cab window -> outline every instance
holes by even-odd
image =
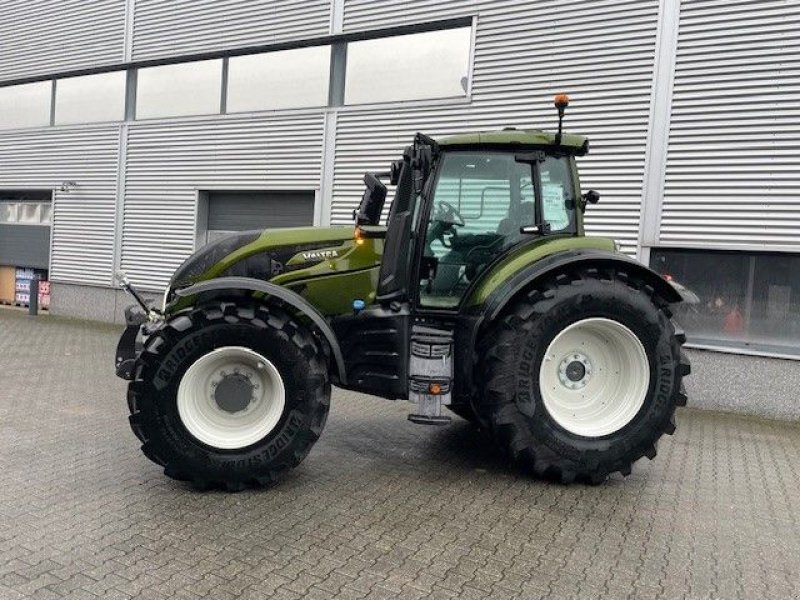
[[[433,195],[433,201],[427,226],[423,259],[420,271],[420,304],[434,308],[451,308],[457,306],[471,282],[475,280],[496,257],[531,236],[520,232],[521,227],[534,226],[536,219],[534,173],[531,163],[517,162],[513,153],[451,152],[445,154]],[[539,167],[541,182],[541,198],[544,220],[550,223],[550,232],[566,232],[574,229],[573,203],[569,161],[549,156]]]

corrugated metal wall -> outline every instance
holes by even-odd
[[[330,0],[193,0],[136,0],[135,7],[133,46],[133,59],[138,60],[230,48],[268,44],[295,39],[316,37],[329,34]]]
[[[50,278],[56,281],[109,285],[112,280],[114,245],[116,188],[119,141],[119,125],[105,125],[88,127],[28,130],[0,133],[0,189],[58,189],[64,181],[74,181],[78,186],[68,193],[57,191],[53,215],[53,247]]]
[[[488,4],[488,2],[479,0],[408,0],[399,3],[395,0],[344,0],[344,15],[343,28],[344,32],[372,29],[391,26],[421,23],[449,18],[475,15],[480,5]]]
[[[681,7],[673,102],[660,239],[663,245],[687,245],[692,247],[749,245],[766,248],[787,247],[800,250],[800,35],[800,2],[780,0],[684,0]]]
[[[360,195],[360,178],[367,169],[384,169],[390,160],[397,157],[417,129],[436,136],[478,128],[519,127],[554,127],[556,118],[551,96],[566,90],[572,97],[565,128],[591,136],[591,155],[582,161],[583,188],[596,188],[603,196],[600,204],[591,208],[588,218],[589,233],[617,238],[628,252],[636,251],[659,8],[657,0],[503,1],[433,3],[428,0],[405,2],[402,10],[393,10],[394,2],[380,1],[345,3],[345,29],[391,26],[437,10],[440,17],[477,13],[478,17],[471,104],[438,108],[408,109],[343,110],[338,117],[332,222],[348,222]]]
[[[322,112],[278,116],[209,118],[132,124],[128,135],[123,234],[122,239],[122,267],[134,282],[148,289],[161,290],[180,263],[194,250],[196,229],[195,207],[198,190],[315,190],[319,188],[322,158],[324,119]]]
[[[0,0],[0,80],[4,80],[52,73],[66,70],[121,62],[123,58],[126,0],[58,0]]]

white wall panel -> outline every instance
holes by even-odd
[[[53,281],[108,285],[112,282],[117,164],[119,141],[119,126],[106,125],[69,128],[54,128],[0,133],[0,189],[58,189],[64,181],[74,181],[78,186],[69,192],[57,192],[54,204],[51,273]]]
[[[394,0],[344,0],[344,24],[342,29],[346,32],[373,29],[392,26],[413,24],[464,16],[470,16],[476,12],[476,7],[483,2],[476,0],[408,0],[401,2]]]
[[[323,113],[316,112],[279,116],[221,117],[131,124],[128,135],[122,250],[122,267],[133,281],[152,291],[162,289],[180,263],[194,251],[196,227],[195,204],[198,190],[318,190],[320,185],[323,139]]]
[[[323,36],[329,34],[330,12],[330,0],[172,0],[168,2],[161,0],[136,0],[132,51],[134,60],[139,60],[231,48],[275,43],[290,40]]]
[[[126,0],[0,0],[0,81],[68,70],[123,62]]]
[[[439,18],[474,14],[478,15],[471,102],[428,108],[396,107],[339,112],[332,222],[347,222],[360,196],[360,179],[366,169],[384,169],[390,160],[398,157],[417,129],[435,136],[481,128],[492,129],[506,126],[554,128],[557,117],[551,101],[554,93],[569,92],[573,101],[567,112],[565,129],[591,137],[591,155],[581,160],[583,188],[594,188],[603,196],[599,205],[590,207],[586,227],[591,234],[617,238],[630,253],[636,250],[654,62],[658,11],[658,0],[577,0],[567,3],[556,1],[473,1],[437,3],[421,0],[406,2],[402,11],[396,10],[396,4],[382,1],[347,1],[345,5],[345,29],[396,25],[413,16],[420,20],[437,6]]]
[[[800,2],[793,0],[686,0],[682,1],[660,241],[664,245],[784,248],[800,249],[800,29]]]

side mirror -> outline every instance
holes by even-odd
[[[599,193],[593,190],[589,190],[582,195],[580,206],[582,211],[585,211],[588,204],[598,204],[600,197]]]
[[[377,225],[380,219],[387,193],[387,188],[378,178],[374,173],[367,173],[364,177],[364,182],[367,188],[364,193],[358,209],[355,214],[356,225]]]

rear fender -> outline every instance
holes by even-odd
[[[296,292],[272,283],[255,279],[243,277],[221,277],[201,282],[186,288],[176,290],[175,294],[182,299],[212,292],[258,292],[264,294],[266,303],[277,300],[291,307],[310,320],[327,342],[335,362],[339,382],[346,384],[346,373],[342,353],[335,334],[325,317],[310,303]]]
[[[591,268],[617,267],[629,273],[653,288],[655,295],[670,304],[683,301],[682,297],[676,289],[654,271],[628,256],[608,251],[594,249],[561,252],[550,255],[521,269],[490,294],[484,306],[483,315],[484,322],[490,322],[497,318],[508,304],[521,293],[538,282],[570,267]]]

